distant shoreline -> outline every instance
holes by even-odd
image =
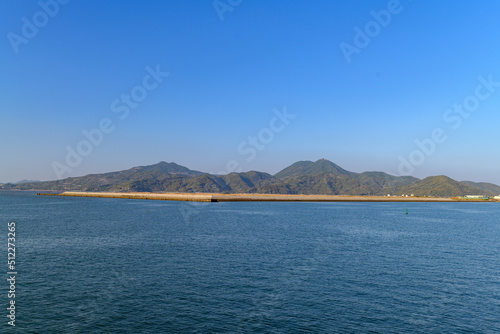
[[[492,200],[479,200],[473,199],[463,200],[452,198],[430,197],[399,197],[395,196],[391,197],[383,196],[360,196],[338,195],[291,195],[269,194],[231,194],[209,193],[137,193],[95,192],[68,192],[56,193],[40,192],[36,195],[51,196],[88,197],[107,198],[139,199],[156,200],[188,201],[205,202],[499,202]]]

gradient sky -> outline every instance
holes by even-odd
[[[23,179],[56,180],[53,161],[66,166],[67,147],[74,149],[85,138],[81,131],[97,128],[102,119],[111,119],[114,129],[63,177],[120,170],[161,161],[175,162],[193,169],[215,173],[226,171],[230,161],[245,170],[259,170],[273,174],[296,161],[326,158],[351,171],[381,170],[398,176],[401,156],[407,159],[418,147],[414,140],[427,140],[438,127],[447,135],[414,168],[412,175],[420,178],[444,174],[456,179],[500,183],[499,165],[500,86],[491,86],[491,93],[460,123],[443,119],[449,109],[472,99],[482,78],[500,82],[500,1],[400,1],[398,6],[392,1],[252,1],[220,0],[219,14],[211,0],[129,1],[72,1],[55,8],[52,0],[41,0],[49,5],[53,17],[39,12],[43,10],[37,1],[2,1],[0,56],[0,182],[14,182]],[[157,67],[168,74],[123,120],[111,107],[112,103],[142,84],[148,68]],[[354,46],[357,29],[364,30],[371,27],[369,39],[347,61],[340,46],[344,43]],[[296,117],[283,127],[269,137],[275,112],[285,109]],[[255,155],[238,153],[249,148],[248,136],[267,138]],[[373,11],[378,13],[389,8],[397,8],[385,26],[374,24]],[[28,29],[22,27],[35,21],[40,25],[36,34]],[[22,42],[12,43],[14,35],[26,39]],[[482,95],[489,91],[480,87]]]

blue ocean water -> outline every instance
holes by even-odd
[[[37,196],[33,193],[5,193],[0,193],[0,216],[2,255],[7,260],[7,223],[16,221],[16,328],[7,325],[7,281],[1,284],[3,310],[1,332],[32,333],[392,333],[500,333],[500,203],[196,203],[136,200]]]

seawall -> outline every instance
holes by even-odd
[[[155,193],[116,193],[94,192],[64,192],[62,193],[37,193],[37,195],[54,196],[88,197],[114,198],[135,199],[163,200],[189,201],[206,202],[217,202],[214,200],[212,195],[200,194],[185,194],[167,193],[163,194]]]
[[[240,194],[188,193],[128,193],[94,192],[73,192],[51,193],[43,193],[41,192],[37,195],[53,196],[90,197],[113,198],[136,199],[163,200],[209,202],[224,202],[245,201],[268,202],[463,202],[450,198],[426,197],[396,197],[374,196],[353,196],[331,195],[287,195],[265,194]],[[477,200],[477,202],[486,202],[483,200]],[[467,200],[468,203],[475,200]]]

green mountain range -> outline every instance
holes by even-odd
[[[138,192],[175,192],[252,193],[275,194],[314,194],[337,195],[392,195],[413,194],[417,196],[427,196],[448,197],[470,195],[496,195],[500,193],[500,186],[489,183],[478,183],[467,181],[458,182],[446,176],[432,176],[421,180],[411,176],[395,176],[382,172],[370,172],[356,173],[348,171],[325,159],[321,159],[315,162],[309,161],[299,161],[273,175],[256,171],[215,175],[192,170],[174,163],[161,162],[153,165],[136,167],[122,171],[89,175],[53,181],[16,183],[0,185],[0,189],[9,190],[97,191]]]

